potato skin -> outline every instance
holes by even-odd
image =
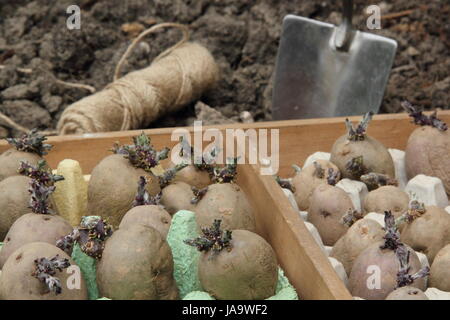
[[[408,286],[404,286],[396,289],[387,296],[385,300],[429,300],[425,293],[419,289]]]
[[[394,250],[379,248],[384,244],[384,240],[371,245],[360,254],[354,262],[353,267],[349,276],[349,289],[353,296],[357,296],[369,300],[384,300],[391,292],[395,290],[397,283],[397,274],[400,268],[400,264]],[[410,254],[410,275],[418,272],[421,268],[421,264],[415,252],[410,247],[406,246]],[[372,279],[376,274],[373,270],[367,269],[372,266],[378,266],[380,269],[380,288],[369,289],[367,286],[368,278]],[[425,279],[421,278],[415,281],[411,286],[422,290],[426,290]]]
[[[11,148],[6,151],[0,155],[0,182],[8,177],[19,175],[18,170],[20,166],[20,161],[25,161],[29,163],[35,167],[39,161],[44,159],[38,155],[34,153],[19,151],[15,148]]]
[[[408,210],[410,200],[408,194],[397,187],[393,186],[383,186],[370,192],[369,193],[364,200],[363,209],[366,214],[372,212],[384,214],[385,211],[391,211],[395,218],[397,218]]]
[[[314,224],[314,225],[318,230],[325,245],[332,246],[347,232],[348,227],[341,222],[342,217],[347,213],[349,209],[354,209],[353,203],[345,191],[337,187],[325,184],[321,184],[315,189],[310,200],[310,205],[308,213],[308,221]]]
[[[408,139],[407,146],[405,150],[405,154],[406,170],[408,179],[412,179],[419,174],[423,174],[440,178],[444,185],[446,191],[450,196],[450,130],[445,131],[441,131],[435,128],[428,126],[424,126],[415,129]]]
[[[292,184],[295,189],[294,196],[300,210],[308,210],[310,203],[310,199],[316,187],[322,184],[327,184],[327,173],[329,168],[332,168],[334,171],[339,172],[339,168],[329,161],[325,160],[317,160],[316,162],[325,170],[325,174],[323,178],[316,177],[314,174],[315,172],[315,167],[313,163],[305,168],[292,179]],[[340,177],[340,173],[339,173],[337,181]]]
[[[402,225],[401,232],[401,241],[410,246],[415,250],[426,254],[426,255],[431,265],[435,256],[439,251],[443,247],[450,243],[450,215],[444,209],[434,206],[428,206],[425,213],[419,217],[415,219],[410,223],[407,222]]]
[[[0,181],[0,241],[3,241],[12,224],[21,216],[30,212],[29,204],[30,196],[28,190],[31,179],[24,176],[12,176]]]
[[[355,157],[363,156],[363,162],[369,173],[370,172],[374,172],[388,175],[393,178],[395,178],[395,169],[392,157],[384,145],[377,140],[367,135],[363,141],[348,141],[348,136],[346,135],[339,137],[332,147],[330,161],[338,167],[341,173],[342,178],[359,179],[346,169],[346,164]]]
[[[440,290],[450,292],[450,244],[448,244],[438,252],[431,266],[430,274],[429,279],[429,287],[434,287]]]
[[[178,289],[173,277],[173,260],[170,247],[157,230],[153,228],[136,224],[118,230],[107,240],[101,260],[97,263],[97,282],[99,290],[102,296],[115,300],[171,300],[178,299]]]
[[[69,259],[71,265],[77,265],[66,253],[55,246],[44,242],[33,242],[24,245],[12,253],[10,257],[3,266],[0,284],[0,296],[6,300],[88,300],[87,288],[83,276],[81,276],[80,283],[80,289],[71,289],[67,288],[67,279],[71,276],[66,269],[61,272],[57,271],[55,276],[61,281],[62,293],[57,295],[52,292],[49,292],[45,285],[36,278],[31,275],[35,268],[34,260],[44,257],[48,258],[52,258],[57,255],[61,258]]]
[[[171,222],[171,217],[169,213],[160,206],[154,205],[143,205],[134,207],[127,212],[120,223],[119,228],[125,228],[133,224],[141,224],[145,226],[152,227],[159,231],[164,239],[166,239],[169,229]]]
[[[222,184],[213,184],[208,187],[208,190],[202,199],[200,200],[195,208],[197,224],[201,227],[207,227],[212,225],[215,219],[222,220],[221,227],[228,230],[242,229],[255,232],[256,228],[254,213],[245,193],[236,183],[224,183]]]
[[[177,172],[173,181],[184,182],[199,189],[205,188],[212,183],[209,173],[205,171],[200,170],[193,165],[188,165],[188,166]],[[171,165],[174,166],[174,164]]]
[[[161,203],[165,208],[169,214],[173,215],[180,210],[188,210],[193,211],[195,206],[190,202],[194,198],[194,194],[192,190],[190,185],[184,182],[180,181],[176,181],[165,187],[162,191]]]
[[[16,250],[27,243],[38,242],[46,242],[55,245],[57,240],[66,235],[72,232],[73,229],[69,222],[57,215],[47,215],[32,213],[28,213],[17,219],[11,227],[5,238],[5,242],[0,252],[0,269],[4,265],[9,256]]]
[[[360,219],[351,226],[345,234],[335,244],[329,255],[335,258],[342,263],[347,274],[350,274],[354,261],[359,255],[359,254],[372,244],[383,240],[385,232],[380,224],[375,221],[368,219]]]
[[[126,212],[132,208],[132,203],[136,197],[138,183],[140,176],[146,177],[148,183],[146,188],[150,195],[154,196],[160,192],[159,182],[153,174],[149,173],[144,170],[133,167],[129,161],[119,154],[114,154],[105,158],[93,169],[88,187],[88,207],[87,209],[88,215],[96,215],[108,219],[108,222],[116,229]]]
[[[226,248],[214,256],[212,252],[208,252],[201,255],[199,262],[198,273],[203,289],[217,299],[222,300],[260,300],[268,298],[275,294],[278,277],[278,266],[275,253],[270,245],[261,237],[255,233],[244,230],[232,230],[232,248],[229,252]]]

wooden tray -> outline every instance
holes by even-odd
[[[271,176],[259,175],[259,165],[239,165],[238,184],[245,190],[255,208],[258,233],[270,243],[276,252],[280,264],[302,299],[352,299],[351,295],[337,275],[326,257],[310,234],[299,215],[292,207],[282,191]],[[344,118],[329,118],[325,119],[313,119],[226,125],[213,127],[222,130],[232,128],[279,129],[280,145],[280,175],[290,177],[293,173],[290,165],[295,163],[301,165],[309,155],[317,151],[329,151],[335,140],[345,132]],[[101,159],[110,154],[109,150],[114,142],[130,143],[131,137],[138,135],[142,130],[134,131],[91,134],[80,136],[64,136],[50,137],[48,142],[55,146],[46,158],[53,169],[62,159],[73,159],[79,161],[85,174],[89,173]],[[376,115],[369,128],[369,133],[390,148],[404,149],[409,135],[415,128],[406,114]],[[171,147],[178,142],[170,140],[173,128],[143,130],[152,137],[152,144],[159,148],[166,146]],[[439,117],[450,124],[450,111],[440,111]],[[4,141],[0,141],[0,152],[5,151],[10,146]],[[350,117],[354,121],[359,121],[361,117]],[[187,128],[191,133],[193,128]]]

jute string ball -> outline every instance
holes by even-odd
[[[188,42],[189,33],[185,26],[173,23],[164,23],[155,26],[141,33],[132,43],[116,67],[115,80],[101,91],[77,101],[65,109],[57,125],[57,130],[60,135],[77,134],[137,129],[145,127],[164,114],[175,112],[191,102],[199,99],[205,91],[210,90],[216,83],[218,79],[218,67],[209,51],[198,43]],[[177,44],[159,55],[147,68],[130,73],[119,79],[120,69],[132,49],[147,35],[163,27],[175,27],[183,31],[183,39]]]

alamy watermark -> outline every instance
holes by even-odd
[[[368,17],[366,21],[366,25],[369,30],[380,29],[381,29],[381,8],[377,5],[371,5],[366,8],[366,13]]]
[[[171,141],[180,141],[181,136],[188,144],[181,143],[176,144],[171,153],[171,159],[174,164],[202,164],[202,161],[219,164],[230,163],[231,159],[237,158],[237,164],[261,164],[260,175],[273,175],[277,173],[279,169],[279,129],[231,129],[231,128],[220,130],[216,128],[210,128],[203,130],[202,121],[195,121],[193,129],[193,139],[191,139],[191,133],[188,129],[182,128],[178,128],[173,131],[171,137]],[[215,156],[210,158],[203,157],[204,154],[213,150],[216,150]],[[190,150],[184,150],[190,146],[193,146],[194,154],[192,158]],[[203,141],[210,142],[207,146],[203,146]]]
[[[381,29],[381,10],[380,6],[376,5],[369,5],[365,10],[365,12],[368,17],[366,21],[366,25],[369,30]],[[81,8],[77,5],[70,5],[66,10],[66,12],[69,16],[66,21],[66,25],[69,30],[77,30],[81,29]]]
[[[81,11],[79,6],[75,5],[71,5],[66,9],[66,13],[70,15],[67,19],[66,21],[66,25],[69,30],[80,30],[81,28]]]

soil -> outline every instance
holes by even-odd
[[[177,22],[189,25],[193,39],[205,45],[213,54],[221,69],[221,79],[217,88],[203,96],[202,102],[222,113],[225,121],[239,121],[241,112],[248,111],[255,121],[270,120],[272,77],[283,17],[287,14],[295,14],[333,23],[340,23],[340,1],[307,0],[286,1],[270,0],[82,0],[34,0],[2,0],[0,6],[0,65],[6,65],[0,72],[0,110],[24,127],[54,128],[65,107],[89,94],[87,90],[70,88],[56,83],[50,74],[61,80],[92,85],[99,91],[112,80],[115,66],[132,39],[142,30],[160,22]],[[415,0],[398,0],[393,3],[377,2],[385,15],[413,9],[402,16],[382,20],[382,30],[369,31],[396,39],[399,46],[381,112],[401,112],[400,102],[406,99],[425,108],[448,108],[450,99],[450,19],[450,5],[448,1],[430,0],[426,2]],[[166,31],[148,37],[132,54],[123,69],[123,73],[146,67],[161,51],[178,41],[180,34],[174,30]],[[189,125],[196,117],[196,101],[182,111],[155,122],[154,127]],[[66,29],[67,7],[73,4],[79,5],[82,10],[80,31]],[[360,0],[356,4],[354,23],[360,30],[367,31],[364,9],[368,2]],[[0,135],[15,135],[19,133],[0,126]],[[17,68],[31,68],[33,73],[20,72]]]

